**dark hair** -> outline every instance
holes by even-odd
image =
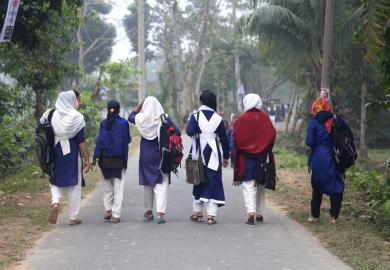
[[[75,93],[76,97],[77,99],[80,95],[81,94],[77,91],[75,90],[71,90]]]
[[[211,91],[209,90],[205,90],[201,93],[200,98],[200,102],[201,100],[202,104],[207,106],[211,108],[215,111],[217,111],[217,102],[215,94]]]
[[[115,120],[115,116],[119,114],[120,110],[120,105],[117,101],[113,100],[111,100],[107,102],[107,112],[108,110],[107,117],[106,129],[111,129],[113,124]]]

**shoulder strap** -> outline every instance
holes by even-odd
[[[55,109],[53,109],[49,112],[48,119],[48,123],[51,123],[52,117],[54,113]]]

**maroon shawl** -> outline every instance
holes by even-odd
[[[234,182],[240,182],[240,179],[245,175],[245,155],[260,155],[264,150],[271,151],[276,137],[276,131],[268,115],[260,111],[251,109],[253,110],[248,111],[238,118],[234,125],[233,132],[234,141],[236,152],[236,159],[234,165]]]

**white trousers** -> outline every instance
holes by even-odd
[[[79,212],[80,208],[81,194],[81,186],[82,178],[81,169],[82,171],[81,164],[81,159],[79,156],[78,161],[78,171],[79,173],[78,178],[78,182],[76,186],[66,187],[60,187],[53,185],[51,185],[52,204],[58,203],[59,205],[63,192],[67,190],[68,207],[69,211],[68,215],[70,220],[74,220],[78,219]]]
[[[265,194],[266,190],[264,185],[261,185],[257,184],[255,180],[252,180],[248,181],[244,181],[242,182],[245,205],[248,214],[252,213],[256,213],[258,215],[263,215],[265,206]]]
[[[122,207],[123,198],[124,184],[125,180],[123,176],[122,179],[115,178],[105,179],[102,180],[102,185],[104,193],[103,194],[103,202],[105,210],[106,211],[112,211],[112,216],[115,218],[120,218],[121,211]]]
[[[168,188],[169,183],[168,182],[168,176],[167,174],[163,174],[163,181],[161,184],[157,184],[153,187],[144,185],[144,204],[145,208],[149,211],[153,210],[154,201],[156,201],[156,211],[159,213],[166,213],[167,200]]]
[[[207,215],[216,217],[217,215],[218,208],[218,204],[210,201],[207,203],[206,211],[207,209]],[[195,213],[202,212],[203,210],[204,203],[203,201],[195,200],[194,198],[193,203],[193,212]]]

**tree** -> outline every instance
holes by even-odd
[[[129,38],[131,45],[131,50],[138,54],[138,14],[137,1],[127,7],[131,14],[124,16],[123,22],[128,39]],[[152,28],[152,24],[155,20],[155,19],[152,13],[152,9],[146,0],[144,2],[144,16],[145,28],[144,26],[145,33],[144,37],[145,51],[145,59],[147,62],[153,59],[154,55],[150,48],[151,43],[149,36],[150,31]]]
[[[12,40],[13,42],[0,47],[0,72],[6,74],[15,80],[17,85],[35,94],[35,119],[38,121],[43,112],[43,106],[63,82],[64,77],[74,69],[65,59],[66,53],[71,51],[73,47],[72,35],[78,26],[78,9],[80,5],[79,1],[73,1],[69,0],[61,1],[31,1],[24,1],[25,7],[21,9],[16,22]],[[6,8],[6,4],[3,0],[0,6],[0,21],[3,21]]]
[[[80,71],[89,73],[96,70],[99,65],[107,61],[111,57],[112,49],[116,35],[116,30],[114,26],[105,22],[101,16],[111,12],[112,6],[104,2],[104,0],[83,0],[82,11],[81,9],[82,17],[82,22],[77,30],[76,38],[79,45],[78,50],[74,51],[77,53],[77,61]]]

